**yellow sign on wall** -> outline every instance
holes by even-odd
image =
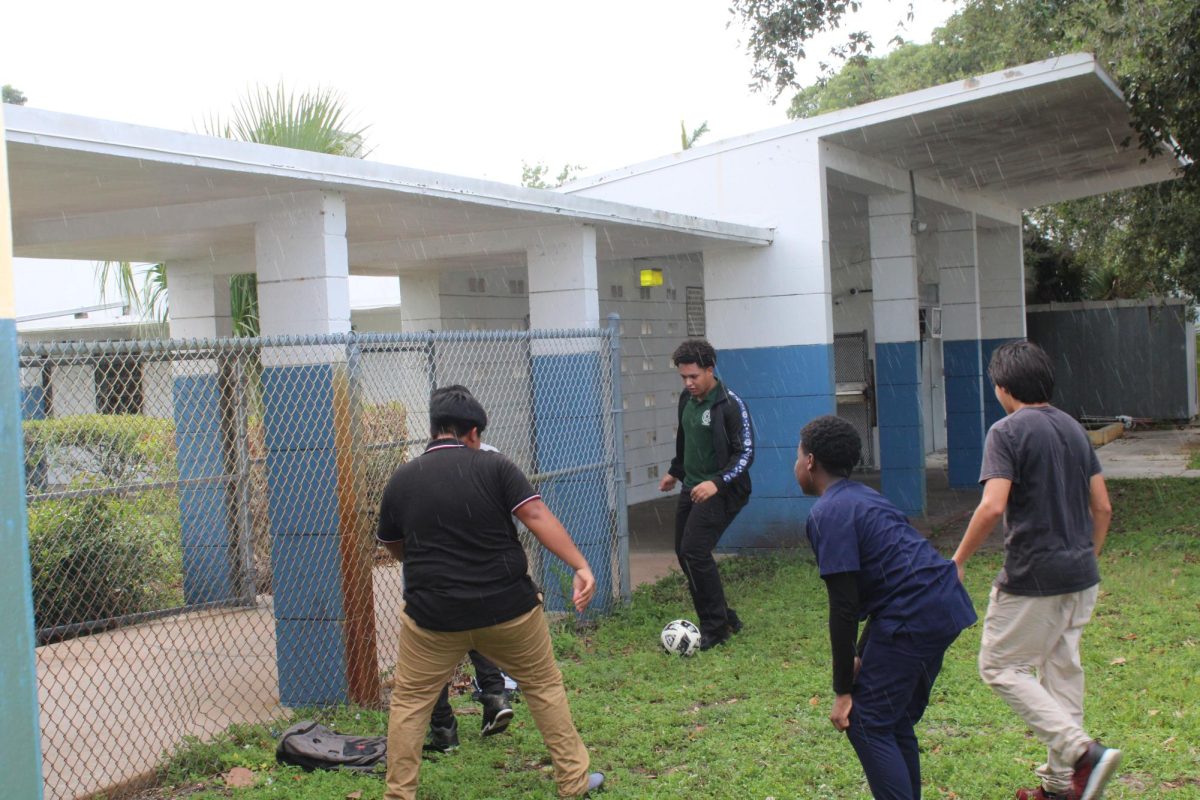
[[[640,287],[651,287],[663,285],[663,273],[661,269],[653,268],[640,270],[639,283]]]

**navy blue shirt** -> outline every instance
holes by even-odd
[[[909,524],[903,513],[875,490],[849,479],[832,484],[812,507],[805,528],[822,577],[840,573],[855,573],[860,603],[860,619],[871,619],[871,637],[891,638],[900,633],[929,639],[954,636],[978,620],[969,596],[961,584],[953,561],[943,558],[929,542]]]

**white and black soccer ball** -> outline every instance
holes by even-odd
[[[669,653],[685,657],[693,654],[699,649],[701,638],[700,630],[691,622],[685,619],[677,619],[667,624],[663,629],[660,636],[660,641],[663,648]]]

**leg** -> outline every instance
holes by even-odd
[[[1044,789],[1064,793],[1069,787],[1073,763],[1085,750],[1089,740],[1071,708],[1064,706],[1035,673],[1043,673],[1050,654],[1057,650],[1071,624],[1077,593],[1044,597],[1031,597],[1012,595],[993,588],[985,621],[979,660],[980,676],[1030,727],[1035,735],[1048,749],[1048,763],[1041,771]],[[1068,764],[1065,774],[1052,765]]]
[[[539,605],[525,615],[501,624],[472,631],[473,646],[520,682],[526,703],[550,753],[560,797],[581,796],[587,789],[589,759],[587,751],[572,721],[561,673],[555,660],[549,633],[542,609]]]
[[[1084,673],[1080,658],[1079,647],[1084,626],[1090,621],[1098,593],[1098,586],[1068,596],[1076,599],[1067,609],[1067,626],[1058,641],[1051,644],[1046,655],[1046,659],[1039,672],[1042,686],[1079,728],[1083,726]],[[1074,758],[1070,760],[1070,753],[1064,754],[1051,751],[1045,764],[1037,771],[1044,785],[1065,784],[1074,769]]]
[[[445,684],[437,698],[436,703],[432,711],[431,720],[430,724],[435,727],[442,728],[449,728],[455,721],[454,713],[449,701],[449,684]]]
[[[941,644],[935,643],[931,652],[922,661],[916,677],[916,683],[905,714],[898,721],[895,730],[896,741],[908,769],[912,790],[912,797],[917,800],[921,797],[921,773],[919,744],[915,731],[915,726],[922,718],[929,701],[931,691],[942,666],[945,650],[954,642],[952,638]]]
[[[476,681],[481,692],[485,694],[504,694],[504,680],[500,669],[492,662],[476,650],[471,650],[468,654],[474,666]]]
[[[433,707],[469,646],[468,634],[431,631],[418,627],[407,614],[402,613],[397,665],[389,710],[387,768],[385,800],[413,800],[416,795],[422,745]]]
[[[729,635],[729,614],[718,568],[712,554],[721,536],[736,515],[736,511],[730,513],[730,498],[718,495],[702,503],[692,503],[688,500],[689,511],[680,534],[677,520],[677,554],[686,577],[696,610],[702,635],[711,638],[722,639]],[[681,512],[684,506],[682,499],[679,507]]]

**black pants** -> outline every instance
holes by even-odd
[[[505,682],[500,668],[484,656],[475,650],[470,650],[469,656],[475,668],[476,680],[482,692],[486,694],[501,694],[504,690]],[[432,712],[431,721],[432,726],[442,728],[450,727],[454,720],[454,713],[449,701],[449,683],[443,689]]]
[[[718,494],[702,503],[692,503],[689,487],[684,486],[679,496],[676,515],[675,536],[675,552],[685,576],[697,615],[702,635],[710,637],[723,638],[733,616],[727,604],[717,565],[712,554],[722,535],[740,510],[741,504],[733,496]]]

